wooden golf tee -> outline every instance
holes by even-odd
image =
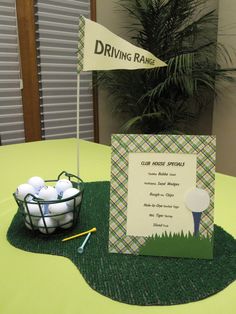
[[[89,230],[75,235],[67,238],[62,239],[62,243],[63,242],[79,237],[85,235],[89,233],[96,232],[96,227],[93,228]]]

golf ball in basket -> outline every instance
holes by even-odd
[[[55,188],[50,186],[44,186],[40,191],[38,195],[39,198],[44,200],[46,201],[57,200],[57,192]]]
[[[26,184],[22,184],[17,187],[15,194],[17,198],[23,201],[25,197],[27,194],[31,194],[34,195],[35,193],[35,189],[30,184],[24,183]],[[27,197],[28,200],[31,199],[33,198],[31,197],[29,197],[29,199]]]
[[[80,192],[78,189],[74,188],[70,188],[68,189],[63,193],[63,197],[62,198],[64,199],[72,197]],[[69,208],[72,208],[74,205],[74,199],[72,199],[66,202]],[[77,198],[76,196],[75,205],[75,206],[79,205],[81,201],[81,196],[80,194]]]
[[[33,228],[34,226],[34,229],[38,229],[38,226],[39,218],[36,218],[31,216],[31,221],[28,215],[25,217],[25,224],[28,229],[33,230]],[[32,226],[33,223],[33,227]]]
[[[55,186],[55,190],[56,189],[59,196],[62,197],[63,194],[65,190],[66,190],[73,187],[72,182],[67,179],[61,179],[58,181],[57,182]]]
[[[44,217],[44,219],[42,218],[40,218],[39,222],[38,220],[38,225],[39,231],[45,234],[49,233],[53,233],[56,229],[57,225],[58,225],[56,220],[50,217]]]
[[[45,186],[45,182],[44,181],[41,177],[35,176],[33,177],[32,177],[28,180],[28,184],[32,185],[34,188],[36,192],[37,195],[41,189]]]
[[[66,202],[59,202],[61,203],[50,204],[48,208],[49,210],[49,214],[52,215],[54,219],[59,220],[63,218],[65,216],[62,214],[66,214],[69,210],[67,205]],[[57,216],[54,216],[55,215]]]
[[[73,224],[73,213],[68,213],[64,215],[62,219],[59,220],[59,225],[60,227],[65,229],[70,228]]]
[[[40,206],[36,203],[34,204],[27,204],[27,208],[25,205],[25,213],[32,215],[30,216],[38,216],[39,219],[42,215],[41,212],[42,211],[43,214],[43,206],[41,206],[41,210],[40,212]],[[36,217],[32,217],[34,218]]]

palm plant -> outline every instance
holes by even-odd
[[[128,119],[124,124],[121,131],[139,133],[188,132],[192,121],[198,118],[203,109],[209,102],[209,96],[214,96],[217,92],[215,86],[216,80],[231,80],[228,70],[222,68],[218,62],[222,57],[227,62],[231,61],[226,49],[218,44],[216,39],[217,29],[217,16],[214,10],[206,12],[203,6],[206,0],[119,0],[122,9],[129,13],[132,21],[128,27],[133,41],[139,46],[149,51],[167,63],[167,67],[148,70],[137,70],[133,71],[123,70],[117,70],[105,72],[100,72],[98,81],[101,86],[108,90],[110,96],[115,104],[115,112],[128,113]],[[219,55],[216,62],[216,52]]]

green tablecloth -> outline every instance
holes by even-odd
[[[0,238],[1,242],[0,275],[0,314],[36,313],[64,314],[87,313],[118,313],[122,314],[135,313],[159,313],[163,314],[168,313],[195,314],[199,313],[218,314],[222,313],[233,314],[236,308],[236,286],[235,282],[221,292],[211,297],[201,301],[178,306],[142,307],[127,305],[113,301],[97,293],[88,286],[73,264],[68,260],[62,257],[29,253],[14,248],[6,241],[6,233],[9,225],[16,211],[16,206],[13,199],[12,194],[17,185],[27,180],[30,176],[37,175],[50,179],[54,179],[61,170],[66,170],[73,173],[77,173],[77,143],[75,139],[66,140],[46,141],[0,147],[0,166],[2,177],[0,193]],[[87,181],[96,181],[109,180],[110,172],[110,147],[80,141],[80,161],[81,177]],[[216,174],[216,203],[215,222],[236,237],[236,208],[234,200],[234,196],[236,189],[236,178]]]

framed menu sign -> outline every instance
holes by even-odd
[[[112,162],[110,204],[109,241],[109,252],[115,253],[198,258],[212,259],[213,255],[213,225],[215,161],[215,136],[165,135],[112,135]]]

